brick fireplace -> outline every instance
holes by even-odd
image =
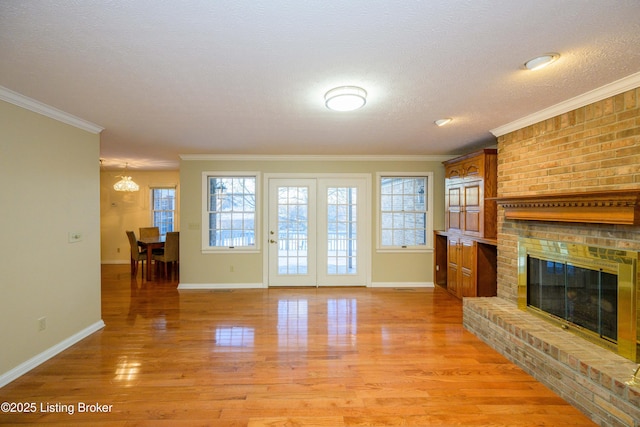
[[[464,321],[467,328],[588,415],[598,424],[606,426],[640,426],[640,387],[627,384],[638,365],[633,362],[518,309],[518,242],[522,239],[538,239],[636,252],[640,252],[640,224],[585,223],[507,218],[503,206],[498,213],[498,293],[496,298],[464,299]],[[498,136],[498,198],[510,198],[593,192],[640,191],[640,88],[635,88],[522,128]],[[640,311],[639,296],[630,304]]]

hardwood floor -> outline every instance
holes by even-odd
[[[316,426],[585,426],[594,425],[588,418],[461,327],[462,304],[440,288],[424,289],[309,288],[219,291],[177,291],[175,282],[145,282],[130,278],[128,266],[103,266],[103,317],[106,327],[0,390],[0,402],[35,402],[38,410],[31,414],[0,413],[0,424],[74,424],[109,425]],[[82,404],[107,405],[105,413],[81,412]]]

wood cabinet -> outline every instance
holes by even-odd
[[[487,149],[445,162],[445,219],[447,231],[456,231],[471,236],[486,238],[495,238],[497,233],[497,209],[495,200],[485,200],[497,197],[497,151],[493,149]]]
[[[497,195],[497,149],[486,149],[445,162],[445,212],[446,232],[436,232],[435,241],[435,267],[434,275],[436,284],[446,287],[448,291],[458,297],[496,296],[497,288],[497,242],[495,238],[497,234],[497,209],[495,199]]]
[[[466,297],[496,296],[497,262],[497,245],[492,242],[480,241],[476,239],[450,233],[447,237],[447,278],[446,285],[448,290],[459,298]]]

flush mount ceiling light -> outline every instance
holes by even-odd
[[[541,69],[554,62],[561,56],[556,53],[549,53],[537,57],[530,60],[524,63],[525,68],[532,71]]]
[[[362,88],[354,86],[342,86],[329,90],[325,95],[325,106],[330,109],[336,111],[352,111],[363,107],[366,103],[367,92]]]
[[[128,164],[126,164],[122,175],[120,176],[121,180],[115,183],[113,187],[115,191],[119,191],[132,192],[139,191],[139,185],[132,181],[131,176],[125,176]]]
[[[452,118],[444,118],[442,119],[437,120],[434,122],[437,126],[441,127],[444,126],[448,124],[452,121]]]

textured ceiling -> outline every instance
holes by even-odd
[[[334,154],[443,155],[460,154],[495,142],[489,130],[640,71],[640,0],[485,0],[375,1],[369,0],[281,1],[277,0],[223,1],[124,0],[80,1],[3,0],[0,4],[0,85],[106,128],[101,135],[101,156],[109,166],[120,167],[127,161],[131,168],[159,169],[178,166],[178,154]],[[337,113],[325,109],[323,95],[327,90],[340,85],[362,85],[369,93],[367,105],[357,112]],[[560,52],[560,60],[538,73],[522,70],[523,61],[545,52]],[[438,129],[432,121],[444,117],[454,117],[452,124]]]

